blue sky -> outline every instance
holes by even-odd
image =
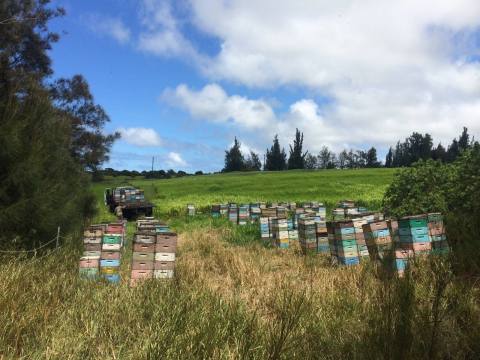
[[[325,1],[177,0],[116,0],[88,1],[58,0],[52,3],[65,7],[68,15],[54,21],[51,27],[62,34],[60,42],[55,44],[51,54],[56,77],[67,77],[79,73],[86,77],[97,102],[105,108],[112,119],[106,131],[120,131],[123,136],[113,147],[110,162],[104,165],[120,169],[148,170],[155,155],[156,168],[213,171],[222,169],[224,152],[237,135],[242,142],[244,151],[254,150],[262,154],[274,135],[278,133],[282,145],[288,147],[297,126],[305,135],[305,147],[315,154],[325,145],[338,152],[344,148],[365,149],[374,144],[382,157],[388,148],[414,131],[430,132],[435,140],[447,145],[466,125],[476,137],[480,136],[480,5],[474,0],[407,2],[399,4],[377,0],[362,2],[347,0],[337,2]]]

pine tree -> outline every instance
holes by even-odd
[[[375,168],[380,166],[380,164],[377,159],[377,152],[375,147],[371,147],[366,153],[366,167],[371,168]]]
[[[266,156],[266,160],[265,169],[269,171],[278,171],[285,170],[287,167],[285,150],[280,148],[279,140],[278,139],[278,135],[275,135],[272,146],[269,151],[267,148]]]
[[[386,157],[385,166],[387,168],[391,168],[393,165],[393,149],[390,147]]]
[[[225,168],[221,171],[225,172],[240,171],[244,170],[245,166],[245,161],[243,156],[240,150],[241,145],[235,136],[234,143],[231,148],[227,151],[225,151]]]
[[[438,160],[444,162],[447,160],[447,154],[445,149],[440,142],[436,148],[432,150],[432,159],[434,160]]]
[[[471,144],[469,138],[470,140],[470,137],[468,133],[468,129],[465,127],[464,127],[461,135],[460,136],[458,141],[458,145],[460,152],[462,152],[466,150],[470,147]]]
[[[290,144],[290,153],[288,161],[288,169],[305,169],[305,158],[308,152],[302,153],[303,141],[303,133],[299,132],[297,127],[293,147]]]

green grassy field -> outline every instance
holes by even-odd
[[[259,201],[321,201],[330,207],[335,205],[340,199],[352,199],[373,209],[379,209],[385,189],[392,180],[394,169],[376,169],[305,171],[235,173],[198,176],[159,180],[124,179],[126,178],[112,179],[94,184],[94,191],[100,199],[105,188],[126,184],[130,184],[145,190],[146,197],[155,204],[158,216],[165,215],[174,210],[183,210],[188,203],[192,203],[199,207],[221,202],[232,202],[245,203]]]
[[[147,197],[158,206],[157,213],[167,216],[170,226],[180,234],[174,281],[149,281],[132,289],[128,284],[132,247],[130,240],[122,252],[121,283],[117,286],[99,282],[82,281],[78,276],[78,260],[82,253],[81,236],[74,234],[63,242],[63,247],[41,259],[3,257],[0,266],[0,359],[346,359],[457,359],[474,358],[480,351],[480,292],[478,287],[454,276],[444,258],[429,258],[413,263],[411,272],[401,279],[377,264],[366,261],[355,267],[334,266],[328,256],[302,256],[297,247],[281,250],[264,246],[259,238],[258,226],[236,226],[223,219],[213,219],[206,214],[193,217],[173,216],[174,210],[183,208],[188,203],[204,206],[218,201],[286,201],[319,200],[331,205],[342,198],[351,198],[374,207],[379,205],[385,188],[392,178],[392,170],[375,170],[266,173],[217,175],[153,181],[116,179],[94,184],[93,189],[97,196],[99,213],[94,221],[114,219],[103,205],[104,187],[129,183],[145,188]],[[131,221],[128,225],[129,240],[135,225]]]

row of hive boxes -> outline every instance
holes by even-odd
[[[298,221],[298,233],[299,241],[303,254],[312,253],[328,253],[329,251],[328,235],[326,223],[324,220],[318,219],[318,217],[313,218],[300,218]]]
[[[131,274],[131,286],[135,285],[140,281],[153,278],[173,278],[174,274],[177,245],[177,233],[159,233],[155,234],[149,233],[135,233],[134,237]]]

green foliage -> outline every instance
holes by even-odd
[[[59,117],[63,117],[67,123],[71,124],[70,143],[70,150],[72,155],[78,163],[87,170],[95,172],[104,161],[108,160],[108,153],[114,141],[120,137],[119,133],[105,135],[102,131],[106,123],[110,121],[108,116],[102,107],[95,103],[87,82],[81,75],[76,75],[69,79],[60,79],[51,85],[50,92],[53,102],[59,113]]]
[[[387,189],[383,201],[383,205],[386,213],[390,215],[398,217],[429,212],[441,212],[445,213],[447,209],[446,193],[448,189],[449,180],[453,175],[450,167],[439,162],[431,160],[420,161],[411,167],[403,169],[395,174],[393,181]]]
[[[293,148],[290,144],[290,153],[288,161],[288,169],[305,169],[305,158],[308,153],[308,151],[304,153],[302,152],[303,144],[303,134],[297,128],[294,141]]]
[[[287,169],[286,154],[284,148],[281,149],[278,138],[278,135],[275,135],[272,146],[269,151],[267,148],[266,157],[265,170],[270,171],[279,171]]]
[[[392,183],[387,189],[383,202],[386,212],[395,216],[401,216],[431,212],[441,212],[446,215],[448,240],[455,250],[456,269],[460,271],[478,273],[480,272],[480,241],[478,237],[478,230],[480,226],[480,144],[475,144],[469,149],[465,150],[455,162],[447,164],[431,160],[419,162],[412,167],[401,170],[395,175]]]
[[[241,144],[235,136],[234,143],[231,148],[227,151],[225,151],[225,165],[222,171],[225,172],[242,171],[245,165],[245,161],[240,149]]]
[[[260,171],[262,166],[259,156],[255,152],[251,151],[249,157],[245,160],[244,169],[248,171]]]
[[[92,213],[90,204],[94,203],[86,190],[88,186],[88,178],[82,174],[80,167],[70,156],[68,139],[69,127],[57,117],[44,90],[31,88],[28,92],[29,95],[21,99],[14,97],[8,103],[0,102],[0,113],[4,114],[0,133],[0,197],[0,247],[30,248],[48,241],[56,234],[57,226],[61,226],[63,234],[82,224],[83,217]]]

